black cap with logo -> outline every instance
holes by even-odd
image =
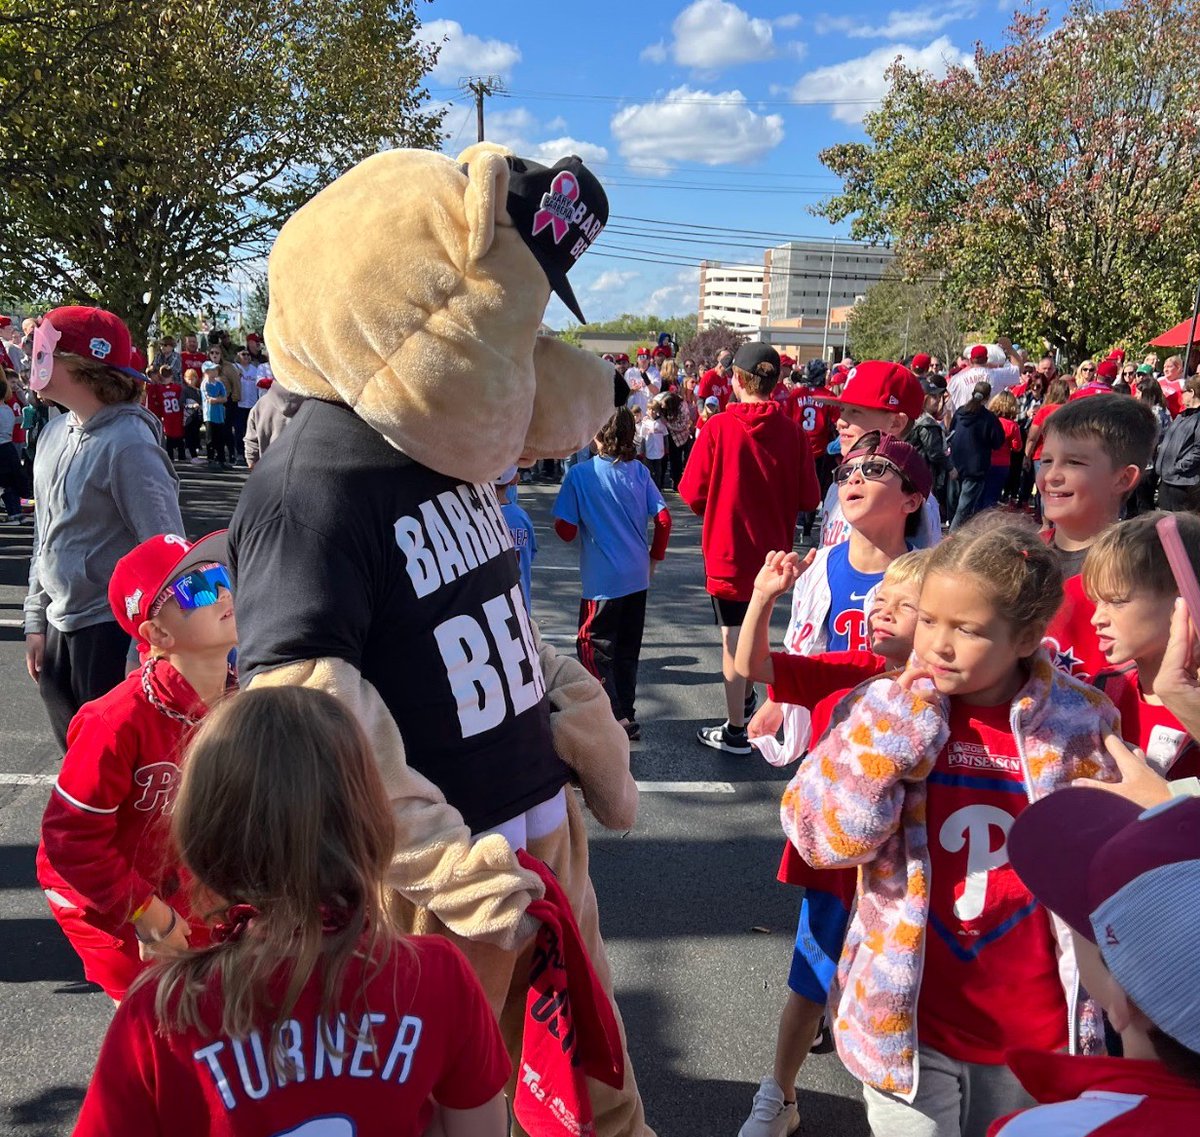
[[[566,276],[579,258],[598,238],[608,219],[608,201],[600,182],[578,156],[569,156],[548,167],[527,159],[512,157],[507,158],[511,171],[507,203],[508,211],[518,232],[543,269],[552,289],[582,323],[586,322]]]

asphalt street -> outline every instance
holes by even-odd
[[[723,717],[717,634],[702,579],[698,522],[672,493],[667,495],[675,521],[669,554],[652,583],[639,682],[638,713],[644,736],[633,748],[633,769],[643,789],[637,827],[627,834],[593,831],[592,870],[633,1061],[651,1124],[662,1137],[737,1134],[761,1077],[771,1069],[776,1019],[783,1000],[800,892],[774,880],[783,841],[776,810],[786,776],[758,760],[726,756],[696,743],[696,727]],[[113,1005],[84,979],[80,964],[48,913],[33,872],[38,825],[59,762],[35,687],[25,673],[20,613],[30,548],[29,525],[0,531],[0,842],[0,1136],[69,1134]],[[564,651],[572,651],[579,594],[576,547],[562,544],[549,525],[556,486],[522,486],[519,500],[535,520],[539,551],[533,573],[533,607],[543,634]],[[866,1137],[859,1089],[833,1055],[813,1055],[801,1071],[801,1134]],[[227,523],[245,475],[181,466],[184,520],[193,538]],[[287,565],[279,565],[280,585],[286,587]]]

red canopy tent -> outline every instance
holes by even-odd
[[[1189,343],[1193,327],[1193,319],[1189,318],[1150,341],[1151,346],[1168,347],[1186,347]]]

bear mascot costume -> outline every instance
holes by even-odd
[[[609,363],[537,332],[552,289],[579,315],[566,273],[604,228],[608,203],[596,177],[574,156],[548,168],[481,143],[455,160],[429,151],[394,150],[369,157],[320,192],[283,225],[269,258],[270,301],[265,334],[276,383],[307,399],[249,477],[230,527],[230,554],[239,605],[239,663],[244,682],[320,687],[351,707],[370,738],[392,803],[398,835],[389,881],[408,929],[451,937],[472,962],[498,1017],[517,1077],[536,920],[526,909],[545,892],[541,876],[517,863],[522,846],[552,869],[572,908],[600,984],[611,999],[612,987],[589,870],[583,803],[604,827],[630,829],[638,805],[626,738],[599,683],[577,663],[541,641],[522,601],[518,563],[490,483],[507,467],[571,454],[589,441],[627,393]],[[587,1080],[598,1137],[650,1134],[620,1028],[625,1074],[621,1088]]]

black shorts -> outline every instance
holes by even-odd
[[[711,598],[716,624],[720,627],[733,627],[740,628],[748,611],[749,601],[740,601],[724,599],[712,595]]]

